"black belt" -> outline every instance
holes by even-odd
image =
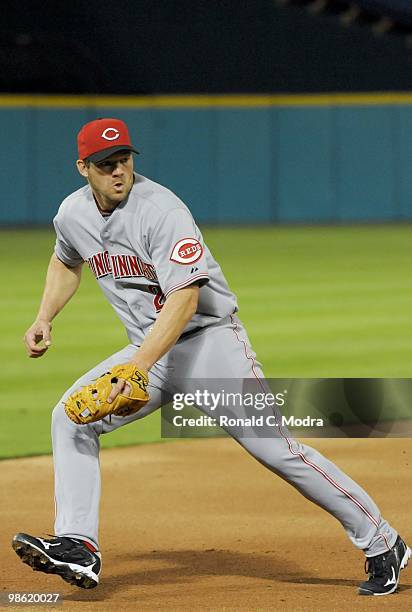
[[[199,332],[206,329],[213,328],[217,326],[225,324],[226,322],[230,322],[232,314],[235,314],[237,312],[237,308],[233,313],[228,315],[227,316],[220,319],[216,322],[202,327],[200,326],[196,327],[193,329],[183,333],[179,338],[178,341],[182,339],[186,339]]]
[[[193,329],[183,333],[179,338],[179,340],[186,339],[189,337],[202,330],[206,328],[204,327],[196,327]]]

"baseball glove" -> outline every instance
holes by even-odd
[[[72,394],[65,402],[65,411],[69,418],[77,424],[87,424],[100,420],[109,415],[113,415],[125,417],[136,412],[150,400],[147,390],[148,380],[147,376],[132,364],[114,366],[110,371],[104,374],[91,383]],[[112,390],[112,383],[117,383],[119,378],[125,379],[131,388],[130,395],[119,394],[111,403],[106,402]]]

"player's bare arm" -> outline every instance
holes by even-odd
[[[132,359],[140,368],[148,371],[176,342],[184,329],[195,313],[198,305],[199,290],[199,286],[192,285],[175,292],[170,295],[166,301],[155,323],[151,332],[146,338]]]
[[[131,361],[135,363],[139,369],[146,373],[167,351],[169,351],[176,342],[184,329],[195,313],[198,305],[199,290],[199,286],[192,285],[175,292],[170,295],[166,301],[155,323],[151,332],[146,338],[139,349],[134,355]],[[119,393],[125,390],[126,382],[122,378],[114,387],[108,399],[111,403]]]
[[[38,314],[34,322],[27,331],[24,336],[24,340],[29,357],[34,358],[41,357],[47,350],[51,344],[51,322],[75,293],[80,283],[82,264],[75,267],[69,267],[59,260],[53,252],[49,263],[44,290]]]

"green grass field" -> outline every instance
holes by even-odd
[[[411,258],[412,240],[412,225],[394,226],[213,228],[205,228],[204,234],[210,249],[222,267],[231,287],[238,296],[241,318],[247,327],[250,338],[268,377],[412,377],[412,334],[411,330],[412,306]],[[44,230],[1,230],[0,235],[1,269],[4,289],[1,301],[1,335],[2,341],[0,458],[50,452],[50,411],[62,393],[79,375],[128,342],[124,330],[86,267],[84,273],[81,289],[54,323],[53,346],[43,358],[33,361],[26,357],[21,338],[36,314],[48,259],[54,243],[53,232]],[[159,440],[159,414],[154,415],[102,438],[103,447]]]

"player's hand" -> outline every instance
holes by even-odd
[[[34,358],[41,357],[48,349],[51,344],[51,324],[45,320],[40,319],[35,321],[32,325],[26,332],[23,339],[26,346],[26,349],[30,358]]]
[[[120,393],[127,396],[131,393],[131,387],[129,383],[125,379],[119,378],[117,383],[113,383],[111,392],[107,400],[108,403],[112,403],[115,399]],[[141,372],[147,376],[147,370],[140,368]],[[135,365],[135,362],[131,362]]]

